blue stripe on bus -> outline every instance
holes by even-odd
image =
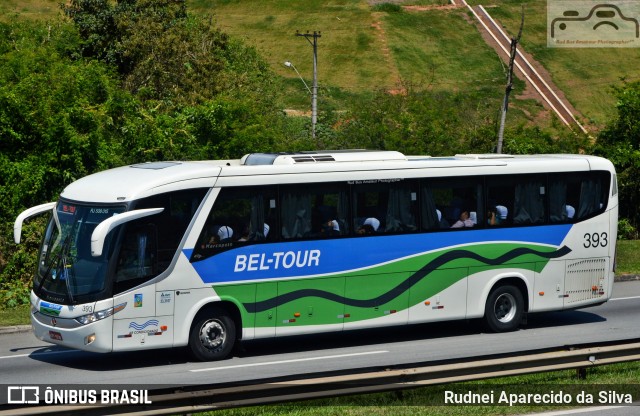
[[[438,233],[429,233],[319,240],[258,244],[235,248],[191,264],[205,283],[214,283],[244,281],[277,278],[302,277],[308,275],[329,274],[369,267],[430,251],[461,245],[466,245],[493,241],[541,244],[557,247],[562,243],[571,228],[571,224],[521,228],[470,230],[466,230]],[[184,254],[190,259],[193,249],[185,249]]]

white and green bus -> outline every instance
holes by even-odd
[[[490,331],[515,331],[528,313],[578,308],[605,303],[612,294],[618,214],[618,198],[614,166],[603,158],[580,155],[459,155],[452,157],[406,156],[395,151],[355,151],[246,154],[241,160],[153,162],[121,167],[90,175],[65,187],[58,201],[31,208],[15,219],[14,238],[19,243],[23,220],[40,212],[50,215],[39,254],[31,298],[31,320],[37,339],[97,353],[188,346],[195,359],[214,360],[226,358],[239,340],[441,321],[481,318]]]

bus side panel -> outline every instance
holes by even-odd
[[[612,269],[610,256],[610,247],[615,245],[616,229],[610,221],[610,211],[588,220],[575,224],[566,238],[564,243],[573,250],[566,261],[564,274],[565,278],[564,293],[564,309],[572,309],[606,301],[610,298],[614,276]]]
[[[542,271],[535,273],[535,279],[533,295],[529,310],[531,312],[537,312],[559,310],[563,308],[565,290],[564,286],[565,282],[565,260],[551,260],[545,267],[545,263],[538,263],[537,269]]]
[[[368,275],[352,276],[346,278],[345,301],[345,329],[352,329],[406,324],[408,321],[409,291],[402,292],[397,290],[412,273],[407,271],[400,273],[388,273]]]
[[[450,269],[434,270],[428,272],[426,277],[413,287],[410,292],[410,323],[431,322],[464,318],[466,314],[467,282],[468,268],[462,267]]]
[[[343,326],[345,310],[344,300],[345,282],[345,277],[331,277],[327,278],[315,278],[281,281],[277,282],[278,296],[273,303],[276,308],[276,336],[290,335],[317,332],[337,331],[342,330]]]
[[[162,316],[156,316],[156,284],[149,285],[140,287],[126,293],[114,297],[114,304],[128,303],[125,309],[114,315],[113,336],[113,351],[133,350],[149,348],[169,347],[173,345],[173,317],[169,314]]]
[[[275,336],[276,318],[276,307],[268,304],[270,300],[277,297],[277,282],[262,282],[260,283],[251,283],[217,286],[216,291],[222,301],[227,301],[232,303],[237,306],[240,312],[242,323],[242,339],[247,340],[257,338],[267,338]]]
[[[571,309],[605,301],[610,297],[611,293],[606,291],[609,286],[609,259],[605,257],[599,258],[592,258],[569,260],[566,263],[565,285],[564,308]]]

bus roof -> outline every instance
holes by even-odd
[[[186,162],[175,161],[140,163],[99,172],[77,180],[65,188],[61,196],[67,199],[80,202],[101,203],[125,202],[170,191],[203,187],[260,184],[317,182],[336,180],[356,180],[417,177],[424,176],[461,176],[483,174],[514,174],[519,173],[580,171],[597,169],[613,171],[613,165],[605,159],[593,156],[560,154],[519,156],[498,154],[468,154],[443,157],[419,156],[406,156],[399,152],[354,150],[350,151],[324,151],[289,153],[260,153],[245,155],[242,159]]]

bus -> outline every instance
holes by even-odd
[[[565,310],[602,304],[610,298],[613,289],[618,215],[618,195],[615,169],[607,159],[584,155],[535,155],[469,154],[446,157],[409,156],[393,151],[346,150],[248,154],[238,160],[147,162],[91,174],[68,185],[57,200],[25,210],[14,222],[14,239],[19,244],[23,220],[39,213],[49,214],[31,290],[31,322],[37,339],[85,351],[110,352],[186,346],[196,360],[218,360],[228,357],[238,341],[451,320],[479,320],[490,332],[516,331],[530,313]]]

